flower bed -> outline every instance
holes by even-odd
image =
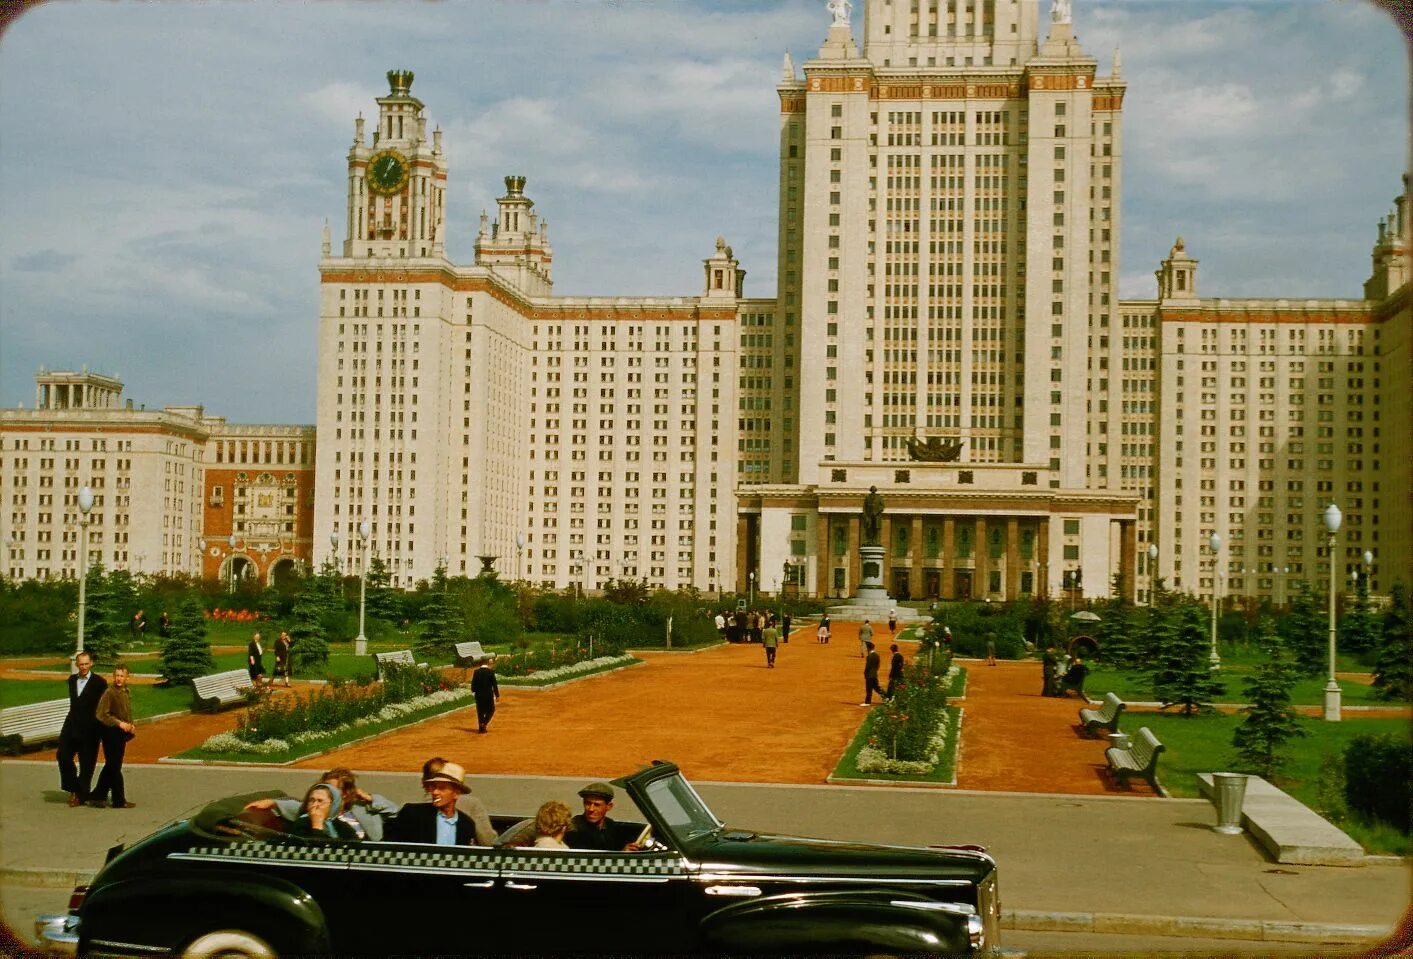
[[[930,671],[925,662],[916,662],[907,670],[905,681],[892,698],[872,710],[859,729],[831,778],[845,779],[879,777],[918,781],[948,783],[953,779],[960,710],[947,705],[947,695],[963,683],[965,672],[949,662],[944,670]]]
[[[330,738],[332,734],[345,730],[374,732],[373,727],[388,724],[401,725],[404,720],[434,715],[456,708],[473,697],[468,686],[451,689],[445,689],[385,705],[376,711],[352,720],[336,730],[321,728],[290,734],[285,739],[273,736],[254,741],[243,738],[237,730],[209,736],[192,754],[250,755],[267,757],[296,752],[303,746],[312,746]],[[357,737],[338,736],[342,740]]]
[[[637,663],[637,659],[630,655],[619,655],[594,658],[551,668],[541,669],[529,668],[522,672],[497,678],[502,685],[523,686],[535,686],[555,684],[569,679],[612,670]],[[496,670],[500,669],[499,659]]]

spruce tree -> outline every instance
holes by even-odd
[[[1401,582],[1393,586],[1389,606],[1383,615],[1380,641],[1373,682],[1382,698],[1413,702],[1413,625],[1410,621],[1407,590]]]
[[[122,612],[117,606],[111,584],[111,579],[100,562],[95,562],[87,571],[85,579],[84,628],[84,648],[93,658],[96,663],[112,663],[118,658],[125,621],[122,617]]]
[[[391,585],[391,574],[385,561],[377,554],[370,559],[367,577],[366,610],[368,616],[393,624],[399,623],[403,615],[401,593]]]
[[[445,565],[439,565],[435,571],[428,590],[427,601],[423,607],[420,632],[414,647],[420,657],[451,658],[454,652],[454,644],[460,640],[464,631],[464,622],[458,605],[448,591],[448,582]]]
[[[1269,780],[1284,760],[1281,750],[1289,740],[1307,735],[1290,704],[1292,688],[1298,676],[1298,669],[1284,639],[1271,621],[1263,618],[1259,627],[1258,642],[1266,655],[1244,682],[1245,696],[1249,704],[1242,711],[1247,717],[1233,733],[1233,743],[1242,766],[1255,771]]]
[[[159,661],[159,670],[169,684],[187,684],[194,678],[212,673],[215,665],[207,635],[207,625],[199,594],[192,589],[182,597],[172,618],[172,634],[163,645]]]
[[[1197,602],[1184,602],[1165,608],[1157,624],[1152,676],[1154,693],[1163,706],[1180,705],[1184,716],[1189,718],[1194,712],[1210,710],[1212,700],[1224,692],[1224,685],[1211,668],[1206,610]]]
[[[301,584],[290,616],[291,666],[294,671],[301,672],[327,664],[330,654],[324,622],[335,601],[336,578],[325,573],[331,572],[327,566],[320,575],[306,578]]]
[[[1283,636],[1303,675],[1316,676],[1324,673],[1327,663],[1328,613],[1323,609],[1309,582],[1302,580],[1296,583],[1294,593],[1289,604],[1289,610],[1281,625]]]
[[[1360,576],[1352,597],[1339,624],[1339,646],[1341,651],[1358,652],[1379,650],[1381,626],[1371,607],[1367,576]]]

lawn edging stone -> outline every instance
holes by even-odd
[[[1279,863],[1309,865],[1362,865],[1366,856],[1360,844],[1305,805],[1260,777],[1252,775],[1247,780],[1242,813],[1242,824],[1265,850]],[[1215,790],[1210,772],[1197,775],[1201,794],[1215,802]]]

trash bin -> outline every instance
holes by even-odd
[[[1127,750],[1131,748],[1131,743],[1129,734],[1120,732],[1115,732],[1108,735],[1111,746],[1123,750]]]
[[[1236,835],[1242,833],[1241,816],[1248,775],[1236,773],[1217,772],[1212,774],[1216,795],[1218,814],[1218,823],[1213,827],[1216,832],[1229,835]]]

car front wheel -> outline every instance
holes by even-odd
[[[200,935],[181,952],[182,959],[276,959],[277,953],[271,945],[255,934],[241,930],[220,930]]]

